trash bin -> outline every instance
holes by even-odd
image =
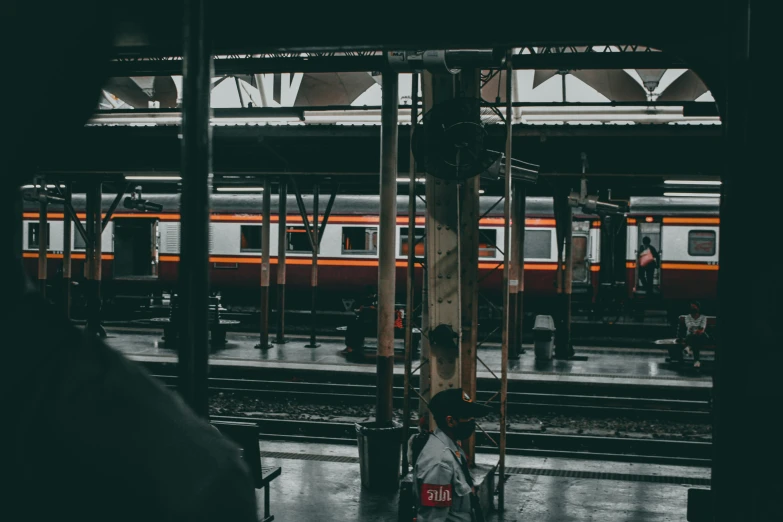
[[[396,422],[380,425],[374,422],[356,423],[359,452],[359,461],[362,487],[373,492],[392,492],[398,488],[400,471],[402,426]]]
[[[555,329],[554,321],[552,317],[548,315],[536,315],[533,331],[534,333],[534,350],[536,359],[552,359],[553,355],[553,340]]]

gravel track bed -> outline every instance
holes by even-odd
[[[538,413],[534,415],[515,414],[508,417],[508,430],[516,432],[549,433],[567,435],[580,435],[705,442],[712,442],[712,426],[708,424],[635,419],[631,418],[592,418],[585,416]],[[260,418],[344,422],[360,422],[369,420],[375,415],[373,406],[344,404],[324,405],[303,403],[297,400],[270,400],[229,392],[220,392],[210,397],[210,413],[214,415],[242,416]],[[499,423],[498,415],[493,414],[481,420],[481,425],[487,430],[498,429]],[[402,419],[402,409],[396,409],[396,418]]]

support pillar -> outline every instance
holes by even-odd
[[[510,292],[509,288],[511,235],[510,221],[511,207],[511,188],[513,121],[512,105],[513,93],[512,77],[513,73],[510,62],[511,52],[507,51],[505,77],[506,83],[505,125],[506,129],[506,142],[505,146],[506,166],[504,176],[504,234],[503,293],[504,298],[503,309],[501,357],[499,452],[498,473],[499,477],[498,492],[498,510],[503,511],[505,507],[505,482],[506,476],[505,469],[507,410],[507,390],[509,347],[509,332]]]
[[[41,297],[45,300],[46,298],[47,272],[48,268],[47,257],[49,238],[48,230],[49,226],[48,221],[48,203],[46,193],[46,181],[41,179],[41,189],[39,193],[39,219],[38,242],[38,286]]]
[[[521,182],[512,183],[511,220],[512,221],[510,263],[510,279],[509,284],[510,296],[510,332],[509,359],[518,359],[525,351],[523,347],[524,317],[524,247],[525,225],[526,189]]]
[[[101,209],[102,187],[101,182],[95,182],[87,190],[87,211],[86,222],[87,238],[85,267],[86,271],[87,316],[86,331],[106,338],[106,334],[101,324],[101,311],[102,303],[101,290],[102,268],[102,214]]]
[[[286,277],[287,229],[287,177],[281,177],[279,181],[278,192],[279,196],[278,207],[278,251],[277,258],[278,260],[276,273],[277,285],[277,324],[275,344],[284,344],[287,342],[284,335],[285,327],[285,293]]]
[[[63,221],[63,239],[64,243],[63,247],[62,284],[62,304],[65,317],[70,320],[71,296],[72,264],[72,220],[67,210],[65,210]],[[65,182],[64,207],[71,206],[72,188],[71,182]]]
[[[558,240],[557,293],[557,324],[555,354],[556,359],[567,359],[572,357],[574,353],[571,341],[571,301],[573,270],[572,247],[573,235],[572,210],[568,203],[568,192],[560,189],[555,196],[556,200],[555,205],[556,224]]]
[[[443,180],[427,175],[426,182],[427,218],[426,223],[427,291],[428,322],[425,326],[429,342],[429,370],[430,380],[428,393],[425,398],[433,396],[443,390],[460,387],[462,374],[460,355],[461,339],[461,311],[459,217],[459,186],[456,182]],[[454,97],[454,77],[449,74],[423,72],[425,112],[429,110],[436,104]],[[430,427],[435,428],[434,421],[430,418]]]
[[[261,254],[260,295],[261,300],[260,307],[260,340],[256,348],[263,349],[267,349],[271,347],[269,343],[269,326],[270,304],[269,297],[270,275],[270,259],[271,253],[270,246],[271,224],[271,184],[269,177],[265,177],[263,183],[262,210],[262,237]]]
[[[188,405],[200,416],[208,418],[208,371],[209,343],[208,315],[209,293],[209,199],[212,155],[211,115],[210,100],[212,63],[208,32],[207,0],[188,0],[185,4],[184,27],[183,93],[182,139],[181,256],[179,275],[181,311],[179,354],[179,389]]]
[[[478,285],[478,270],[480,235],[479,227],[480,207],[479,199],[480,175],[465,181],[460,189],[459,208],[460,233],[459,237],[460,247],[461,307],[461,344],[460,348],[461,370],[461,383],[463,391],[475,400],[477,388],[476,384],[477,362],[479,294]],[[458,77],[460,95],[464,97],[480,97],[480,71],[476,69],[462,70]],[[473,466],[475,462],[475,434],[462,443],[469,466]]]
[[[398,73],[391,71],[383,71],[382,77],[380,200],[379,237],[378,308],[377,395],[376,412],[376,421],[378,425],[389,424],[393,421],[393,375],[394,353],[395,286],[396,271],[395,246],[397,209],[396,205],[397,181],[398,111],[399,98],[398,91]]]
[[[415,295],[415,241],[416,209],[416,162],[413,154],[412,137],[418,119],[419,85],[419,73],[412,73],[411,140],[409,163],[408,203],[408,224],[406,286],[405,331],[405,360],[403,398],[403,430],[401,442],[402,448],[402,476],[406,475],[409,470],[407,443],[410,426],[410,393],[412,366],[413,338],[413,315]]]
[[[776,223],[779,210],[774,200],[783,188],[779,157],[780,129],[769,125],[768,99],[764,87],[768,84],[769,72],[761,65],[775,60],[777,35],[768,29],[771,20],[775,19],[774,3],[727,0],[724,4],[728,23],[723,88],[707,83],[720,105],[724,134],[723,182],[720,215],[718,293],[718,346],[715,353],[713,463],[711,504],[714,509],[704,519],[720,521],[753,520],[774,520],[780,518],[780,493],[783,489],[783,453],[777,424],[783,392],[780,385],[780,370],[783,366],[783,352],[780,348],[780,318],[783,313],[783,286],[777,262],[753,263],[749,270],[748,253],[770,244],[768,223]],[[747,209],[752,201],[752,213]]]
[[[313,188],[313,220],[311,230],[312,261],[311,268],[311,276],[310,280],[311,286],[311,327],[310,342],[304,347],[311,348],[316,348],[320,346],[316,339],[316,324],[317,318],[316,311],[317,307],[318,277],[318,260],[319,238],[318,229],[319,207],[319,186],[317,181]]]

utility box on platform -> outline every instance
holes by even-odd
[[[549,360],[553,358],[555,325],[552,317],[548,315],[536,315],[533,331],[534,335],[534,344],[535,358]]]

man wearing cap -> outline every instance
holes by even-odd
[[[448,521],[479,522],[483,519],[474,492],[473,482],[464,453],[458,442],[469,438],[475,431],[475,418],[485,416],[490,410],[486,407],[475,403],[460,389],[450,389],[439,392],[430,401],[429,408],[437,426],[430,436],[414,463],[414,490],[417,502],[417,522]]]

